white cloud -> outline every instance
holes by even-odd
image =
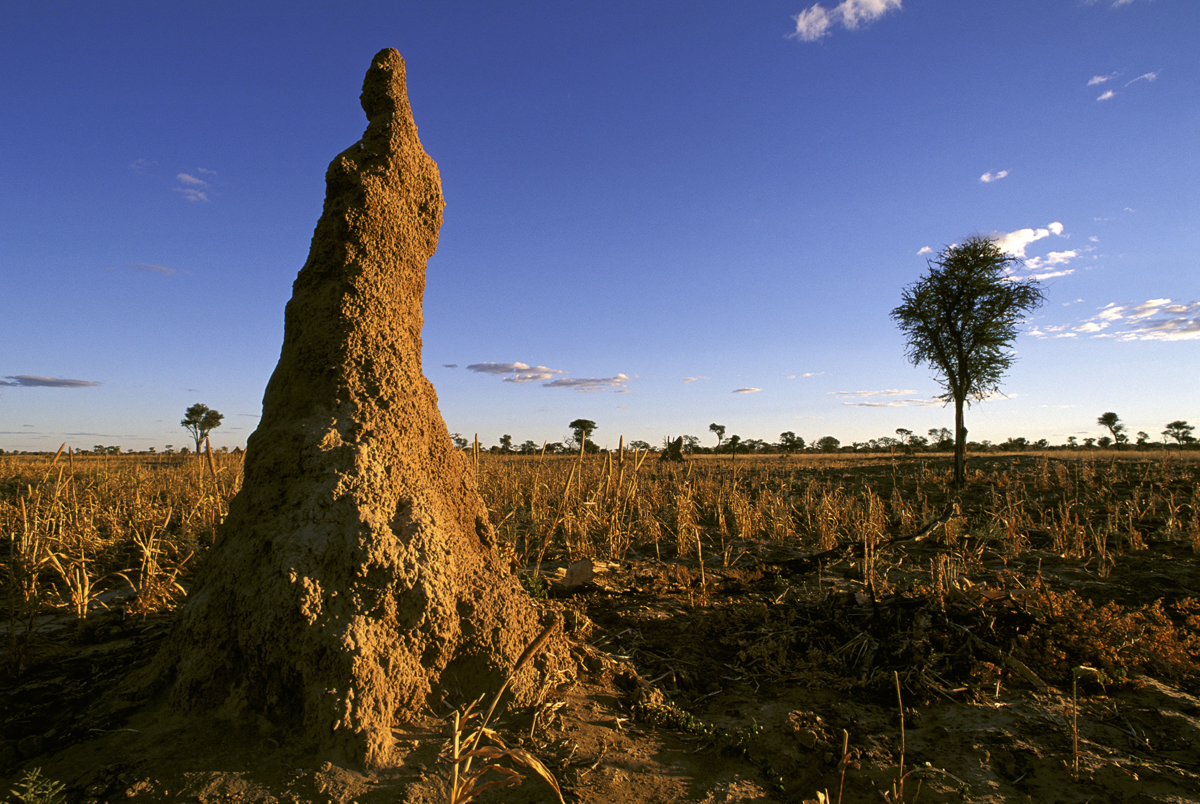
[[[560,378],[543,384],[543,387],[552,388],[571,388],[580,392],[593,392],[608,389],[612,389],[618,392],[626,391],[624,386],[630,379],[627,375],[618,374],[613,377],[603,378]]]
[[[1158,72],[1149,72],[1137,77],[1138,78],[1133,79],[1124,85],[1127,87],[1139,81],[1146,80],[1144,81],[1151,82],[1158,78]]]
[[[1097,75],[1092,77],[1088,82],[1087,86],[1093,86],[1102,84],[1117,77],[1119,74],[1115,72],[1106,76]]]
[[[1021,229],[1014,232],[998,234],[995,239],[997,246],[1003,251],[1021,259],[1025,259],[1025,249],[1031,243],[1051,235],[1062,236],[1064,229],[1063,224],[1059,222],[1052,222],[1045,228],[1034,229],[1030,228]]]
[[[1026,260],[1025,265],[1028,270],[1033,271],[1039,271],[1046,268],[1064,265],[1081,255],[1078,250],[1068,250],[1066,251],[1051,252],[1044,257],[1033,257]]]
[[[156,161],[139,158],[129,165],[131,170],[140,175],[144,174],[151,168],[157,164]]]
[[[980,177],[980,182],[985,183],[990,183],[1007,177],[1009,174],[1009,170],[1002,170],[995,173],[987,172]]]
[[[918,256],[933,253],[933,249],[928,246],[923,246],[917,253]]]
[[[1109,89],[1096,98],[1097,101],[1104,101],[1110,99],[1115,96],[1115,92]]]
[[[522,383],[540,381],[551,379],[554,375],[563,374],[567,372],[542,366],[533,366],[520,362],[505,363],[485,362],[467,365],[467,370],[479,373],[502,375],[504,382]]]
[[[195,187],[209,187],[208,182],[185,173],[179,173],[176,177],[177,180],[183,184]]]
[[[177,187],[172,189],[179,193],[189,202],[208,202],[208,197],[206,193],[197,189]]]
[[[829,33],[831,28],[839,23],[847,29],[853,30],[882,16],[890,10],[901,8],[901,0],[845,0],[831,9],[827,9],[818,2],[794,17],[796,24],[795,31],[788,36],[804,41],[816,41]]]
[[[842,391],[827,392],[827,395],[846,396],[875,396],[879,395],[886,396],[892,396],[909,395],[917,393],[915,390],[908,390],[888,389],[890,390],[872,391],[856,391],[852,392]]]
[[[736,389],[732,393],[739,394],[747,394],[760,392],[763,389],[752,387],[748,387],[744,388]]]
[[[1073,331],[1090,334],[1094,337],[1109,337],[1124,341],[1149,340],[1200,340],[1200,302],[1174,302],[1168,298],[1160,298],[1138,303],[1111,303],[1105,306],[1091,319],[1077,326],[1072,327]]]
[[[684,383],[689,383],[701,380],[710,379],[704,376],[695,376],[693,377],[684,377],[683,380]]]

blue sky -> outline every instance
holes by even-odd
[[[372,55],[394,46],[406,59],[410,98],[423,145],[439,164],[447,206],[438,251],[428,264],[423,361],[449,428],[484,442],[564,439],[574,418],[595,419],[599,444],[691,434],[711,444],[711,421],[746,439],[833,435],[845,443],[954,424],[929,370],[906,363],[903,340],[888,314],[934,253],[975,233],[995,235],[1045,283],[1047,302],[1022,329],[1004,397],[976,404],[966,414],[972,440],[1103,436],[1095,418],[1109,409],[1155,438],[1171,419],[1200,420],[1196,378],[1200,367],[1200,4],[1190,0],[924,0],[611,2],[101,3],[14,1],[0,8],[0,68],[5,86],[0,195],[4,304],[0,319],[0,449],[37,450],[115,444],[136,449],[189,443],[178,421],[198,401],[226,414],[213,445],[240,446],[257,424],[262,392],[279,355],[284,308],[322,207],[326,165],[366,127],[357,96]]]

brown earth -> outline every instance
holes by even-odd
[[[801,802],[828,791],[830,801],[892,801],[903,747],[903,801],[1176,802],[1200,800],[1200,707],[1196,680],[1162,634],[1126,677],[1098,646],[1111,628],[1126,627],[1125,643],[1143,645],[1154,624],[1108,616],[1166,598],[1168,622],[1197,621],[1186,599],[1200,597],[1200,566],[1190,544],[1167,540],[1110,558],[1104,575],[1052,551],[1045,535],[1032,531],[1028,548],[1015,560],[983,547],[970,571],[948,565],[934,539],[894,541],[877,549],[882,575],[872,589],[863,583],[862,558],[854,547],[817,555],[777,545],[738,543],[729,566],[701,566],[697,560],[629,554],[623,562],[597,562],[594,579],[578,589],[553,591],[545,607],[560,611],[585,672],[578,679],[547,689],[540,705],[504,707],[494,725],[505,744],[522,746],[550,767],[569,801],[629,804],[679,800],[706,802]],[[260,717],[185,719],[114,695],[124,678],[148,662],[169,626],[170,614],[137,619],[110,613],[78,635],[67,619],[48,614],[29,670],[0,689],[6,718],[0,765],[9,787],[31,767],[66,784],[71,801],[440,802],[447,798],[452,709],[469,702],[451,691],[441,707],[394,729],[397,747],[392,764],[374,769],[300,749],[295,735]],[[556,801],[550,786],[522,768],[521,787],[486,792],[482,802]],[[1078,675],[1079,775],[1073,769],[1072,668],[1106,664],[1110,672]],[[896,679],[903,699],[903,734]]]

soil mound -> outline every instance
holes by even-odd
[[[363,83],[361,102],[370,124],[362,137],[328,166],[325,207],[286,310],[283,352],[265,393],[261,423],[248,442],[244,483],[157,663],[160,683],[170,683],[171,702],[187,710],[253,711],[278,724],[300,725],[309,745],[374,765],[388,762],[394,725],[443,697],[461,699],[496,690],[543,628],[539,612],[498,558],[487,516],[467,460],[453,446],[421,364],[422,303],[426,263],[436,248],[444,203],[437,166],[421,146],[406,94],[404,61],[394,49],[377,53]],[[567,652],[553,639],[542,661],[521,668],[509,687],[519,702],[535,702],[545,675]]]

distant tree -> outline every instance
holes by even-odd
[[[633,440],[629,442],[628,447],[630,450],[641,451],[648,451],[651,449],[651,445],[647,442],[643,440]]]
[[[1121,423],[1118,415],[1114,412],[1105,412],[1097,419],[1097,423],[1110,431],[1113,440],[1119,445],[1127,441],[1127,437],[1123,436],[1125,429],[1125,425]]]
[[[1045,449],[1049,447],[1049,442],[1047,438],[1043,438],[1035,442],[1034,446],[1039,449]]]
[[[499,442],[500,451],[506,453],[513,452],[512,441],[512,436],[509,434],[503,434]]]
[[[840,446],[840,441],[836,438],[832,436],[824,436],[817,441],[815,446],[819,451],[826,452],[832,452],[837,450]]]
[[[156,448],[152,446],[148,448],[148,453],[152,455],[156,453]]]
[[[1195,428],[1183,420],[1177,420],[1167,424],[1166,428],[1163,432],[1163,436],[1174,438],[1179,446],[1196,441],[1192,434]]]
[[[1016,328],[1023,315],[1041,305],[1045,296],[1035,279],[1014,280],[1009,271],[1020,263],[1017,258],[1002,251],[993,240],[975,235],[962,244],[948,247],[929,263],[929,274],[903,290],[903,302],[890,313],[907,339],[907,357],[915,366],[927,362],[946,391],[940,398],[955,405],[955,483],[965,483],[966,431],[962,409],[971,399],[980,400],[999,390],[1000,381],[1015,360],[1010,347],[1016,336]]]
[[[936,449],[953,449],[954,445],[954,433],[947,428],[943,427],[941,428],[931,428],[928,432],[929,437]]]
[[[899,438],[901,445],[906,446],[910,446],[911,442],[910,440],[913,434],[912,431],[905,428],[897,428],[895,432]]]
[[[574,439],[574,443],[578,446],[586,450],[586,441],[588,436],[598,428],[594,421],[586,419],[575,419],[568,425],[573,433]]]
[[[450,433],[450,437],[456,448],[460,450],[465,450],[470,445],[468,440],[459,433]]]
[[[220,426],[224,415],[200,403],[196,403],[188,408],[185,413],[185,417],[181,421],[181,426],[188,430],[195,442],[197,454],[201,451],[202,443],[212,430]]]
[[[1076,436],[1069,436],[1067,440],[1067,445],[1069,448],[1074,449],[1078,447],[1078,440]]]
[[[719,449],[723,440],[726,429],[725,425],[720,425],[716,423],[711,423],[708,429],[716,435],[718,440],[717,449]]]
[[[925,450],[928,446],[928,441],[925,436],[913,435],[909,437],[909,446],[914,450]]]
[[[107,454],[107,449],[104,445],[98,444],[92,448],[93,453],[97,455],[102,455]]]
[[[1010,437],[1000,448],[1011,451],[1023,451],[1028,445],[1027,439],[1023,437]]]
[[[761,452],[769,446],[766,442],[760,439],[747,439],[742,442],[743,448],[748,452]]]
[[[1103,436],[1098,439],[1097,444],[1100,448],[1106,449],[1113,445],[1114,441],[1110,436]]]
[[[164,449],[164,453],[169,455],[175,452],[173,445],[167,444]]]
[[[538,454],[540,447],[532,440],[525,440],[517,449],[518,452],[523,455],[527,455]]]
[[[1095,446],[1097,440],[1096,437],[1084,437],[1084,445],[1089,448],[1091,448]]]
[[[686,452],[691,453],[701,446],[699,437],[692,435],[683,435],[683,448]]]
[[[780,434],[780,438],[778,444],[780,450],[784,452],[790,453],[803,450],[805,447],[805,442],[803,438],[799,437],[792,431],[786,431]]]
[[[727,442],[727,448],[735,460],[738,448],[741,444],[741,437],[735,434],[730,436]]]
[[[1137,436],[1136,447],[1146,447],[1149,443],[1149,434],[1144,431],[1138,431]]]

